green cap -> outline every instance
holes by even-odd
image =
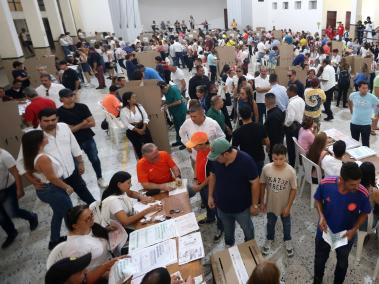
[[[225,152],[230,149],[232,145],[225,139],[225,138],[221,137],[216,139],[211,143],[211,151],[208,155],[208,159],[212,161],[215,161],[219,155],[223,154]]]

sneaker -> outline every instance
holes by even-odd
[[[104,188],[108,187],[108,185],[103,178],[99,178],[97,181],[97,182],[99,186],[99,187]]]
[[[325,120],[323,121],[329,121],[333,120],[333,117],[328,117],[323,119]]]
[[[175,142],[171,144],[171,147],[177,147],[183,145],[181,142]]]
[[[294,254],[294,250],[292,244],[293,243],[289,240],[290,241],[285,241],[285,246],[287,253],[287,255],[288,257],[292,257]]]
[[[222,236],[223,233],[224,232],[218,229],[216,235],[214,237],[214,241],[216,242],[220,240]]]
[[[7,248],[8,247],[13,243],[16,238],[18,234],[18,232],[16,229],[15,232],[7,236],[6,240],[4,242],[1,247],[3,249]]]
[[[271,240],[266,240],[266,241],[263,247],[262,252],[263,255],[266,256],[270,253],[271,248],[272,244],[273,241]]]
[[[33,231],[37,228],[39,222],[38,221],[38,215],[34,213],[33,212],[33,217],[34,215],[33,219],[32,219],[29,221],[30,225],[30,230]]]
[[[179,145],[179,150],[183,150],[187,148],[183,145],[181,145],[180,147]]]

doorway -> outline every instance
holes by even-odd
[[[224,9],[224,20],[225,30],[228,30],[228,18],[227,9]]]
[[[42,18],[46,34],[49,44],[49,46],[53,49],[55,49],[54,41],[53,38],[49,23],[48,18]]]
[[[326,27],[327,29],[330,25],[334,30],[336,27],[337,11],[327,11],[327,16]]]
[[[350,30],[351,18],[351,12],[349,11],[346,12],[345,23],[345,28],[346,30]]]

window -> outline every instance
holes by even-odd
[[[317,1],[313,0],[314,1],[309,1],[309,9],[317,9]]]
[[[289,3],[287,2],[283,2],[283,9],[288,9],[289,7]]]
[[[44,0],[37,0],[40,11],[46,11],[45,4],[44,5]]]
[[[264,2],[264,0],[258,0],[258,2]]]
[[[23,9],[21,4],[21,0],[8,0],[8,3],[10,11],[23,11]]]
[[[273,10],[277,10],[278,7],[277,2],[273,2],[272,4],[272,8]]]
[[[301,8],[301,3],[302,5],[301,1],[295,1],[295,8],[296,10],[300,10]]]

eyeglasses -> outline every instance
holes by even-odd
[[[240,70],[236,70],[236,72],[243,72]]]

